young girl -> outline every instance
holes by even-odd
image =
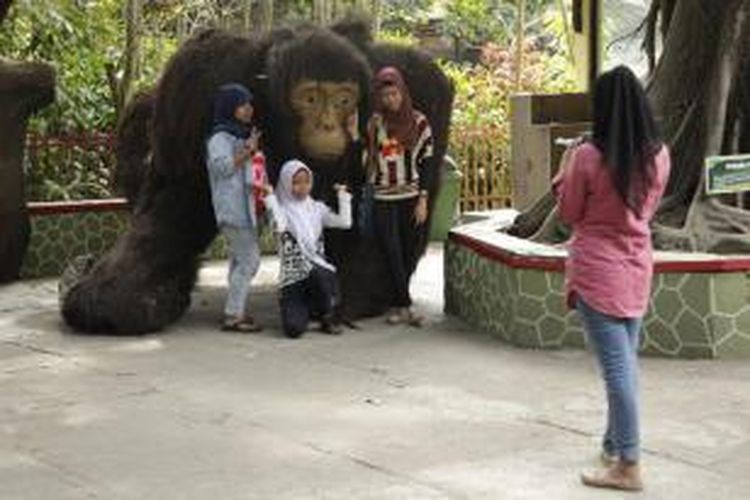
[[[637,389],[639,332],[649,299],[653,264],[649,224],[666,186],[670,168],[669,152],[658,136],[653,115],[643,88],[630,70],[621,66],[601,76],[594,89],[594,137],[565,153],[559,173],[553,181],[560,217],[574,227],[566,273],[568,304],[576,308],[582,317],[587,336],[596,353],[606,386],[608,406],[607,426],[603,441],[602,459],[610,467],[597,473],[582,475],[585,485],[626,490],[640,490],[638,400]]]
[[[338,193],[339,213],[335,213],[323,203],[312,199],[310,195],[313,179],[312,171],[302,161],[290,160],[282,166],[275,195],[271,187],[267,186],[266,205],[272,212],[280,238],[279,249],[281,263],[279,280],[281,288],[280,297],[281,314],[284,333],[291,338],[299,338],[306,330],[311,316],[320,316],[322,331],[333,334],[340,334],[340,326],[334,323],[332,315],[337,299],[336,268],[325,259],[323,228],[350,228],[352,223],[351,212],[351,196],[342,185],[334,186]]]
[[[217,224],[228,243],[230,256],[229,277],[229,290],[225,308],[224,330],[247,332],[259,331],[260,327],[245,310],[251,280],[257,272],[260,262],[251,180],[247,173],[250,158],[258,151],[258,134],[251,127],[253,113],[252,96],[248,89],[236,82],[220,86],[215,96],[213,122],[211,134],[207,142],[207,163],[213,206]]]
[[[395,293],[388,319],[389,324],[407,323],[413,326],[422,326],[423,318],[412,311],[409,283],[419,257],[416,253],[420,241],[426,237],[426,223],[428,216],[428,190],[432,169],[427,166],[433,152],[433,142],[431,128],[425,116],[413,108],[409,91],[400,72],[394,67],[385,67],[378,72],[374,81],[375,98],[374,103],[375,111],[368,124],[368,153],[367,166],[374,189],[376,234],[384,249],[395,288]]]

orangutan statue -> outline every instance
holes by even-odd
[[[373,43],[366,22],[347,21],[325,28],[308,25],[281,28],[260,39],[238,36],[215,30],[204,32],[188,40],[169,62],[155,89],[132,100],[119,125],[118,174],[124,192],[134,206],[130,228],[101,260],[76,279],[63,298],[61,311],[67,323],[80,332],[135,334],[159,330],[179,318],[188,307],[201,256],[217,234],[205,166],[205,139],[210,127],[212,96],[220,84],[238,81],[253,91],[257,125],[262,132],[262,147],[267,158],[270,176],[273,181],[282,162],[296,157],[310,166],[315,176],[313,196],[335,206],[332,184],[345,182],[354,194],[355,214],[364,177],[361,146],[347,131],[348,120],[357,115],[361,132],[371,111],[371,73],[384,66],[397,66],[410,87],[415,107],[427,116],[434,133],[434,156],[428,167],[439,173],[446,149],[453,98],[453,85],[432,59],[414,48]],[[381,248],[355,229],[326,233],[326,249],[338,269],[342,293],[341,313],[343,321],[382,313],[388,306],[392,290]],[[426,231],[414,254],[411,273],[426,247]],[[434,200],[441,178],[433,174],[429,199]]]

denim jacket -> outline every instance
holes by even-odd
[[[249,227],[255,226],[254,204],[250,198],[252,191],[252,176],[247,176],[247,167],[239,168],[234,167],[234,156],[243,146],[244,141],[226,132],[217,132],[210,137],[207,143],[207,164],[213,205],[216,221],[218,226]]]

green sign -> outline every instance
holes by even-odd
[[[746,191],[750,191],[750,155],[736,155],[734,156],[722,156],[708,157],[705,162],[706,182],[705,181],[707,194],[734,193]]]

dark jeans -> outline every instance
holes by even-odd
[[[385,253],[395,292],[391,306],[396,307],[409,307],[412,303],[409,291],[409,284],[411,276],[416,266],[416,250],[418,239],[423,228],[415,226],[414,215],[417,199],[413,198],[408,200],[388,201],[375,200],[375,226],[377,238]]]
[[[306,331],[311,317],[316,317],[326,320],[330,320],[334,309],[338,302],[338,285],[335,273],[319,266],[315,266],[306,279],[281,288],[280,301],[282,325],[285,335],[291,338],[298,338]]]

